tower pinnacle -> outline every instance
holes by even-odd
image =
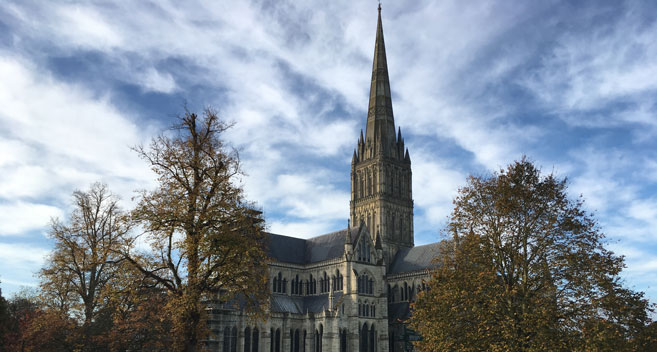
[[[378,12],[378,19],[374,55],[368,112],[365,143],[372,143],[377,151],[387,154],[395,141],[395,129],[389,79],[381,16],[381,7],[379,3]]]

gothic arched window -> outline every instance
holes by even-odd
[[[276,329],[275,336],[274,348],[275,348],[273,352],[280,352],[281,336],[281,334],[280,329]]]
[[[340,329],[340,352],[347,352],[347,330],[345,329]]]
[[[367,324],[365,322],[360,330],[359,338],[360,346],[360,352],[369,352],[368,346],[369,346],[368,339],[369,341],[369,330]]]
[[[274,278],[274,292],[280,293],[284,293],[285,291],[286,281],[282,278],[282,274],[280,271],[277,276],[277,277]]]
[[[299,329],[296,329],[294,333],[294,347],[293,352],[300,352],[300,333]]]
[[[370,197],[373,193],[373,188],[372,177],[370,172],[368,172],[368,195],[370,195]]]
[[[225,352],[230,352],[230,329],[229,327],[225,327],[223,337],[223,347],[222,351]]]
[[[369,294],[373,294],[374,281],[366,274],[361,274],[357,279],[357,283],[358,293]]]
[[[231,330],[230,342],[231,344],[231,352],[237,352],[237,328],[235,327],[234,326]]]
[[[370,352],[374,352],[375,350],[375,334],[376,334],[374,325],[373,324],[370,328],[369,335],[369,350]]]
[[[258,352],[259,346],[259,332],[258,328],[254,328],[252,332],[252,344],[251,342],[252,348],[252,352]]]
[[[251,331],[249,327],[246,327],[244,331],[243,342],[244,352],[250,352],[251,346],[250,341],[251,343]]]
[[[365,195],[363,194],[364,184],[363,177],[361,176],[358,178],[360,179],[359,186],[359,197],[361,198]]]

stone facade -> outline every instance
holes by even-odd
[[[400,130],[395,130],[380,10],[379,11],[368,114],[365,134],[361,133],[352,159],[351,182],[350,225],[345,229],[305,240],[276,234],[269,234],[269,254],[272,259],[269,265],[271,294],[268,319],[264,322],[251,319],[240,310],[216,304],[210,306],[210,327],[213,333],[208,343],[210,350],[232,352],[291,352],[402,351],[409,347],[403,322],[409,315],[409,304],[429,277],[433,259],[438,253],[438,243],[415,247],[413,233],[413,210],[410,155],[404,144]]]

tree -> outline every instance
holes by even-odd
[[[94,330],[101,332],[109,327],[94,327],[99,311],[104,308],[106,301],[101,293],[117,275],[118,249],[123,243],[123,238],[130,228],[130,224],[126,214],[119,207],[118,198],[111,194],[106,185],[95,182],[88,191],[77,191],[73,192],[74,208],[66,224],[55,218],[51,223],[50,237],[55,240],[55,247],[46,265],[40,272],[42,297],[51,309],[65,315],[72,314],[82,321],[83,340],[81,344],[84,350],[94,349],[91,340]]]
[[[33,293],[25,289],[13,295],[7,302],[7,319],[5,322],[5,330],[0,347],[0,351],[20,351],[25,350],[25,347],[29,340],[26,335],[25,331],[38,314],[38,301]]]
[[[169,351],[171,344],[171,317],[165,313],[169,298],[166,291],[158,286],[154,280],[145,276],[127,261],[121,261],[121,267],[118,271],[120,277],[104,294],[108,301],[110,309],[106,310],[112,320],[111,328],[102,335],[99,343],[108,347],[112,351]]]
[[[652,308],[642,294],[623,288],[619,274],[624,266],[623,259],[604,248],[604,236],[592,215],[584,211],[582,198],[571,200],[567,194],[567,181],[552,174],[544,176],[529,160],[523,159],[488,177],[470,177],[466,186],[460,189],[447,228],[453,239],[443,242],[442,254],[437,259],[438,267],[429,283],[429,289],[421,293],[414,304],[411,325],[425,338],[416,345],[425,351],[481,351],[626,351],[639,350],[638,343],[645,343],[644,334]]]
[[[4,335],[0,335],[0,351],[70,351],[74,349],[74,343],[76,332],[74,320],[58,311],[46,309],[36,291],[23,289],[8,301]]]
[[[0,287],[0,351],[4,351],[3,347],[5,339],[5,334],[8,328],[10,316],[9,315],[9,309],[7,300],[2,296],[2,291]]]
[[[137,147],[136,150],[158,176],[158,187],[152,191],[142,191],[132,217],[145,229],[145,234],[152,248],[151,252],[137,252],[129,244],[123,256],[144,274],[158,283],[170,296],[169,311],[174,318],[174,337],[179,338],[176,348],[194,351],[204,336],[203,328],[204,300],[220,299],[225,302],[238,300],[256,312],[260,302],[267,298],[266,254],[260,213],[244,200],[243,192],[236,177],[240,175],[239,160],[236,151],[228,151],[219,137],[229,126],[218,118],[215,112],[207,109],[202,118],[187,111],[169,135],[161,135],[153,140],[149,148]]]

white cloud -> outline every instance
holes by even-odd
[[[157,92],[165,93],[169,94],[177,90],[177,86],[175,81],[171,74],[167,72],[163,73],[153,68],[148,68],[137,77],[138,82],[144,87],[150,90]]]
[[[62,205],[73,188],[83,188],[100,177],[126,199],[137,185],[152,184],[152,175],[127,147],[148,139],[152,128],[138,126],[151,116],[132,116],[117,110],[111,91],[98,91],[94,82],[66,83],[57,81],[43,64],[53,57],[92,53],[104,59],[97,64],[116,80],[150,92],[186,94],[187,87],[209,87],[218,94],[216,101],[193,102],[217,106],[225,118],[239,122],[225,137],[240,149],[245,172],[244,184],[248,197],[276,216],[269,220],[272,231],[306,237],[334,230],[331,225],[348,216],[348,164],[359,128],[364,127],[376,18],[375,3],[338,1],[318,4],[305,2],[153,3],[127,1],[104,5],[59,3],[3,6],[18,26],[11,54],[0,52],[0,80],[11,85],[0,85],[0,148],[9,152],[0,154],[0,198],[32,204],[44,196]],[[567,23],[590,23],[585,11],[563,18],[554,3],[524,5],[479,0],[466,6],[457,1],[424,2],[384,4],[383,12],[396,122],[402,127],[413,161],[417,237],[426,239],[451,210],[451,199],[471,168],[495,170],[527,153],[548,165],[557,164],[571,176],[573,194],[584,193],[589,208],[596,209],[609,235],[636,243],[653,239],[654,191],[647,190],[657,178],[653,141],[656,128],[653,97],[657,88],[655,23],[636,20],[642,11],[624,3],[620,8],[620,21],[570,28]],[[541,123],[555,124],[554,114],[565,120],[573,131],[551,131],[557,135],[604,128],[631,128],[633,146],[640,145],[642,150],[605,145],[609,139],[592,140],[585,134],[574,136],[575,146],[549,141]],[[457,150],[460,156],[442,155],[412,143],[417,136],[441,141],[448,151]],[[626,101],[622,109],[605,111],[605,104]],[[53,52],[42,53],[31,45],[44,45]],[[540,154],[554,144],[549,157]],[[498,94],[499,86],[511,95]]]
[[[0,124],[4,129],[0,139],[3,145],[13,146],[14,157],[3,159],[0,193],[0,197],[12,199],[18,197],[55,197],[61,199],[68,196],[75,188],[85,189],[90,183],[100,180],[113,184],[128,182],[135,188],[149,185],[153,176],[146,166],[129,148],[147,139],[148,128],[143,131],[129,118],[121,114],[104,98],[96,98],[82,88],[56,81],[45,72],[41,72],[29,63],[12,57],[0,56],[0,81],[13,83],[0,86]],[[123,194],[124,198],[129,198],[129,194]]]
[[[60,4],[60,6],[52,8],[55,14],[53,27],[56,35],[61,36],[60,40],[65,41],[76,46],[99,49],[109,49],[121,45],[124,39],[121,36],[104,17],[93,8],[86,6],[74,4]]]
[[[48,225],[51,218],[62,216],[62,210],[53,206],[42,204],[37,204],[19,201],[8,203],[0,203],[0,236],[15,235],[19,235],[27,231],[44,228]]]
[[[41,248],[34,248],[36,247],[22,244],[9,244],[0,242],[0,255],[3,259],[3,265],[6,265],[10,267],[21,267],[26,265],[39,267],[44,261],[49,252],[48,250]]]
[[[330,222],[313,221],[303,222],[299,222],[287,221],[283,222],[279,221],[273,221],[268,223],[268,230],[272,233],[279,234],[307,239],[319,235],[331,232],[336,230]],[[346,222],[344,227],[346,228]]]
[[[347,192],[338,190],[331,186],[329,182],[321,182],[323,178],[325,181],[328,175],[317,176],[310,174],[285,174],[278,176],[275,186],[278,205],[284,208],[289,208],[289,214],[300,218],[329,219],[348,218],[349,193]]]
[[[6,243],[0,242],[0,258],[3,258],[0,262],[0,281],[3,287],[3,294],[6,298],[8,293],[16,292],[21,287],[32,287],[36,286],[36,280],[33,279],[34,275],[43,265],[49,252],[48,250],[37,245],[31,244],[26,244]]]
[[[452,208],[452,201],[456,195],[459,187],[465,184],[466,178],[464,174],[442,160],[440,160],[440,156],[428,154],[423,150],[419,149],[415,149],[412,168],[413,172],[413,195],[416,206],[425,209],[426,213],[424,216],[429,223],[435,225],[444,222],[445,218],[451,213]]]
[[[551,51],[545,53],[539,66],[529,75],[522,77],[519,82],[537,96],[547,108],[556,112],[568,123],[576,126],[603,127],[618,125],[624,122],[633,122],[653,127],[653,133],[656,121],[646,115],[647,104],[652,105],[652,94],[657,88],[657,65],[654,60],[657,55],[657,43],[654,39],[654,34],[657,30],[657,22],[647,23],[641,18],[643,11],[639,8],[635,8],[639,3],[624,3],[618,19],[599,25],[586,26],[586,31],[564,31],[555,39],[557,43]],[[584,115],[580,113],[574,114],[572,112],[590,111],[594,112],[608,108],[608,104],[622,102],[626,107],[619,112],[609,111]],[[582,19],[583,22],[592,21],[597,14],[594,10],[590,15]]]

